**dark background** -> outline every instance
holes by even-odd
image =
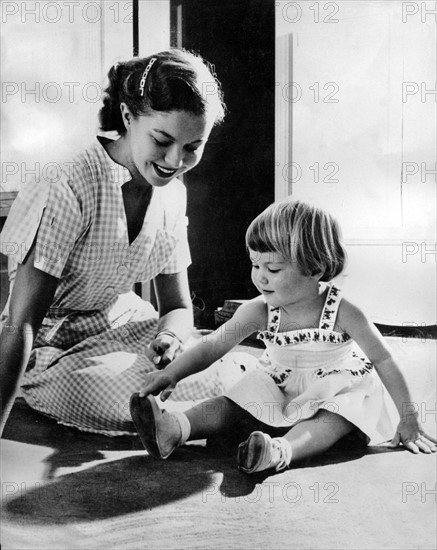
[[[181,46],[199,53],[212,64],[222,85],[228,112],[224,122],[213,130],[202,160],[199,165],[184,176],[188,194],[189,239],[192,257],[189,275],[197,326],[209,327],[214,325],[213,315],[215,308],[222,306],[226,299],[245,299],[254,297],[257,293],[250,280],[250,263],[247,257],[244,240],[245,232],[252,219],[274,200],[275,42],[275,24],[274,3],[261,0],[174,0],[171,7],[172,46]]]

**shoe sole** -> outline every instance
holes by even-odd
[[[134,393],[130,399],[130,411],[132,419],[137,429],[139,436],[144,447],[151,456],[158,459],[164,459],[168,457],[162,455],[157,441],[156,428],[156,415],[157,413],[161,414],[161,410],[150,396],[147,396],[141,399],[138,393]]]
[[[264,461],[266,449],[264,434],[258,431],[256,431],[251,434],[247,440],[239,445],[237,457],[238,465],[239,469],[248,474],[255,473],[260,464]]]

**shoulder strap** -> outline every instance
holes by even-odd
[[[268,307],[268,318],[267,331],[271,332],[276,334],[279,328],[280,320],[280,308]]]
[[[341,289],[333,284],[331,284],[327,294],[323,310],[320,319],[319,325],[319,329],[322,329],[332,331],[334,328],[338,311],[339,306],[341,301]]]

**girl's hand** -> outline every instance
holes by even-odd
[[[140,398],[150,394],[157,396],[161,392],[162,392],[160,397],[161,401],[165,401],[171,394],[175,387],[177,382],[170,376],[164,369],[163,371],[148,373],[145,376],[145,381],[139,393]]]
[[[158,333],[154,340],[150,344],[150,349],[152,352],[152,360],[156,366],[157,369],[163,369],[183,351],[183,346],[180,340],[170,332],[163,331]]]
[[[401,443],[411,452],[415,454],[422,452],[429,454],[437,450],[436,446],[437,440],[425,433],[421,427],[420,424],[415,416],[411,416],[406,419],[400,421],[398,425],[396,433],[389,446],[392,447],[397,447]]]

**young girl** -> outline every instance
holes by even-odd
[[[384,442],[394,434],[385,406],[382,381],[396,404],[401,419],[391,445],[396,446],[401,442],[413,453],[435,451],[436,440],[424,433],[415,414],[407,414],[411,398],[404,378],[383,338],[359,308],[341,296],[341,290],[330,281],[344,271],[345,255],[337,222],[328,213],[304,203],[288,199],[270,206],[253,221],[247,231],[246,242],[252,264],[252,280],[261,295],[241,306],[232,319],[196,346],[176,358],[165,370],[147,374],[142,391],[131,397],[131,413],[145,448],[155,457],[167,458],[175,448],[189,439],[201,439],[236,425],[256,428],[238,448],[238,465],[243,472],[252,473],[272,468],[278,471],[289,466],[291,462],[323,452],[356,427],[373,443]],[[161,399],[167,398],[180,379],[206,368],[255,330],[267,348],[257,366],[223,396],[206,401],[183,414],[161,411],[151,394],[162,392]],[[363,350],[367,358],[362,355],[355,343]]]

